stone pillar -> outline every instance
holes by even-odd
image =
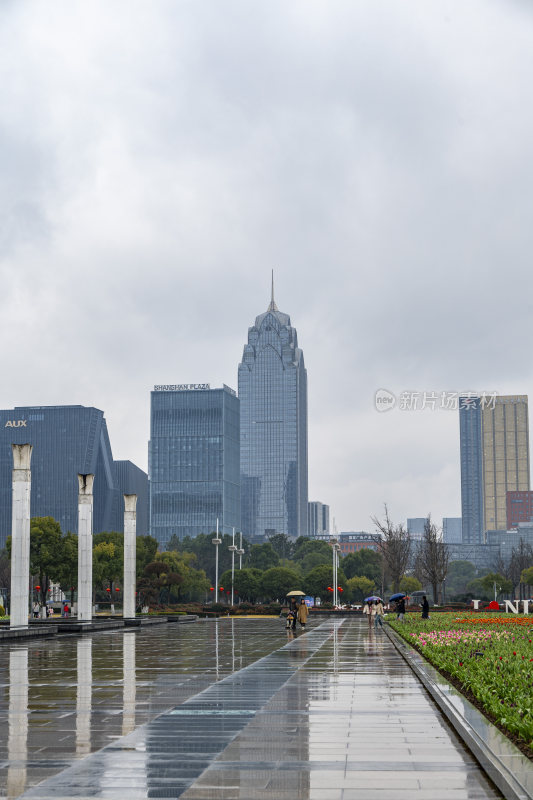
[[[90,474],[86,475],[78,474],[79,485],[78,506],[78,592],[77,617],[79,621],[92,621],[92,563],[93,555],[92,551],[93,535],[92,519],[93,515],[93,487],[94,475]]]
[[[30,467],[32,448],[32,444],[12,444],[13,460],[12,483],[12,534],[10,628],[28,627],[29,597],[30,526],[30,510],[31,476]]]
[[[22,795],[26,787],[28,751],[27,743],[28,739],[28,695],[29,691],[28,670],[28,646],[18,646],[17,649],[11,650],[9,654],[9,701],[7,755],[8,759],[7,782],[7,798],[17,798]]]
[[[91,750],[91,723],[92,701],[92,637],[83,636],[77,640],[77,684],[76,707],[76,754],[82,756],[89,754]]]
[[[124,569],[123,592],[123,619],[135,618],[135,599],[136,577],[136,511],[137,495],[133,494],[124,494]]]
[[[126,735],[135,729],[136,703],[136,633],[131,630],[126,630],[123,635],[123,712],[122,735]]]

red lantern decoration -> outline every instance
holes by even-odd
[[[327,591],[332,592],[333,592],[333,588],[330,586],[328,586],[327,589]]]
[[[220,586],[219,589],[221,592],[224,591],[224,587]]]
[[[338,591],[342,593],[343,592],[343,588],[340,586],[336,587],[338,588]]]
[[[215,590],[214,587],[210,587],[209,591],[212,592],[216,591]]]
[[[106,588],[106,592],[110,593],[111,589],[110,591],[110,588]]]
[[[36,585],[35,588],[38,592],[41,588],[41,586],[40,585]]]
[[[120,592],[120,587],[116,587],[115,590],[116,592]]]

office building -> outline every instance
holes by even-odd
[[[464,544],[479,544],[485,542],[487,530],[507,529],[507,491],[530,491],[528,408],[527,395],[508,396],[492,397],[487,401],[485,397],[460,398],[461,499],[462,503],[462,535]]]
[[[149,531],[149,491],[148,476],[145,472],[130,461],[126,460],[116,460],[114,463],[116,482],[120,498],[120,502],[119,515],[123,515],[124,511],[123,494],[133,494],[137,495],[136,517],[136,525],[137,535],[146,535]],[[120,527],[113,529],[123,531],[123,519],[118,518],[117,523]]]
[[[520,523],[527,523],[533,520],[533,491],[508,491],[506,500],[507,504],[507,530],[516,529]]]
[[[382,540],[381,534],[373,534],[363,531],[355,532],[340,532],[337,537],[340,547],[340,551],[343,556],[357,551],[363,549],[370,549],[376,551],[380,548]]]
[[[164,549],[174,534],[180,539],[214,531],[218,520],[220,532],[229,533],[233,527],[240,530],[239,447],[239,401],[234,390],[227,387],[212,390],[208,384],[156,385],[151,395],[151,432],[149,446],[150,510],[150,533]]]
[[[422,541],[424,534],[424,527],[428,517],[423,517],[421,518],[407,518],[407,531],[410,537],[414,541]]]
[[[7,536],[11,535],[11,474],[13,466],[11,444],[29,443],[33,445],[31,464],[32,485],[31,496],[31,516],[50,516],[58,521],[63,531],[77,533],[78,517],[78,473],[95,475],[94,492],[93,529],[95,533],[113,530],[123,532],[123,506],[120,483],[113,458],[104,413],[99,409],[76,405],[72,406],[19,407],[0,412],[0,546],[4,546]],[[139,478],[147,487],[147,475],[132,464]],[[143,502],[141,498],[139,513],[143,514]],[[145,488],[144,514],[147,508]]]
[[[308,536],[315,537],[329,534],[329,505],[327,505],[317,501],[308,502]]]
[[[458,544],[462,543],[462,518],[443,518],[442,525],[442,539],[445,544]]]
[[[241,511],[243,534],[260,542],[273,533],[285,533],[294,538],[307,534],[308,475],[307,458],[307,377],[302,350],[298,346],[297,333],[288,315],[278,311],[272,292],[272,298],[266,312],[259,315],[248,332],[248,339],[238,371],[238,388],[241,407]]]

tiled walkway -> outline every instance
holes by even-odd
[[[446,725],[413,674],[382,632],[370,632],[362,619],[315,623],[307,633],[288,639],[278,620],[221,620],[180,627],[176,625],[21,645],[0,648],[0,675],[10,675],[10,688],[5,687],[0,712],[0,729],[9,732],[0,752],[0,783],[8,797],[49,798],[181,798],[185,800],[265,799],[368,800],[499,798],[470,755]]]

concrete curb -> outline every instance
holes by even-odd
[[[492,781],[502,793],[506,800],[533,800],[533,763],[495,726],[411,646],[386,624],[384,631],[399,652],[417,676],[465,744],[473,754]]]

